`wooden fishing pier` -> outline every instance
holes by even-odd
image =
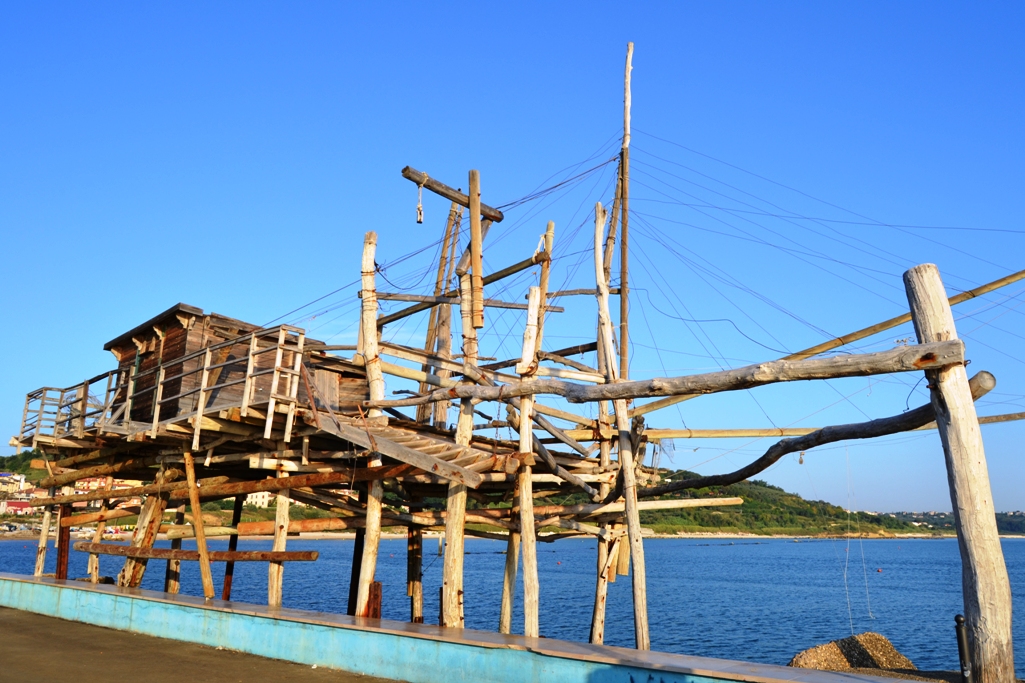
[[[631,577],[636,650],[650,649],[645,574],[661,569],[645,565],[643,510],[742,504],[737,498],[679,498],[679,492],[734,483],[760,473],[784,455],[828,443],[927,428],[940,430],[964,562],[965,609],[972,648],[972,678],[980,683],[1012,683],[1010,592],[998,539],[975,400],[994,387],[995,379],[986,371],[967,377],[964,345],[957,337],[950,306],[1024,278],[1025,270],[948,300],[937,267],[923,264],[904,274],[910,313],[780,359],[719,372],[677,377],[629,378],[629,179],[631,46],[627,56],[625,126],[614,199],[594,206],[593,290],[550,291],[555,225],[549,222],[538,250],[507,267],[485,274],[482,261],[488,231],[505,216],[482,201],[480,174],[470,170],[467,194],[407,166],[402,177],[450,201],[432,297],[379,291],[375,232],[365,234],[362,253],[359,342],[354,346],[332,346],[307,337],[305,329],[287,325],[260,327],[180,303],[107,343],[117,368],[67,388],[44,387],[27,394],[20,431],[11,444],[43,452],[50,496],[33,503],[45,512],[35,574],[42,577],[51,519],[58,527],[56,576],[18,584],[5,578],[7,599],[24,609],[49,590],[75,591],[75,600],[98,605],[136,592],[148,567],[159,561],[165,577],[163,596],[144,599],[180,610],[201,610],[203,602],[178,597],[180,562],[199,562],[205,601],[231,600],[233,563],[249,560],[268,564],[267,617],[297,620],[280,609],[288,562],[317,561],[316,553],[288,551],[288,535],[304,531],[355,530],[356,538],[348,604],[338,609],[354,618],[345,628],[382,629],[364,620],[380,618],[383,587],[374,579],[382,527],[407,528],[409,623],[423,624],[423,532],[444,531],[445,545],[439,626],[426,637],[431,643],[462,639],[464,537],[501,538],[508,547],[497,633],[511,634],[515,586],[523,582],[524,638],[540,637],[536,543],[589,535],[598,539],[590,642],[603,644],[609,581]],[[647,428],[644,415],[697,396],[777,383],[924,371],[932,403],[891,418],[792,433],[766,430],[785,438],[736,472],[669,482],[645,462],[645,448],[662,438],[741,435]],[[543,351],[546,317],[559,311],[557,299],[593,296],[598,334],[566,348]],[[522,354],[514,358],[482,362],[477,341],[491,307],[524,310]],[[821,354],[912,320],[920,342],[875,353],[825,356]],[[68,585],[68,557],[72,551],[89,553],[91,582],[99,582],[98,555],[124,556],[116,587]],[[533,267],[540,271],[525,303],[486,298],[490,286]],[[429,312],[422,348],[389,341],[389,326],[421,312]],[[275,521],[242,523],[244,498],[259,491],[276,495]],[[129,546],[102,542],[104,524],[137,514],[138,522]],[[201,505],[233,499],[233,520],[229,526],[205,526]],[[326,510],[331,516],[300,521],[288,518],[292,501]],[[237,550],[239,535],[273,537],[272,551]],[[81,494],[65,488],[86,477],[106,477],[107,487]],[[415,385],[412,395],[386,399],[386,377]],[[94,540],[71,543],[70,527],[96,523]],[[486,429],[498,424],[515,429],[518,439],[487,438]],[[214,586],[211,562],[227,563],[224,585]],[[381,316],[380,300],[408,302],[409,307]],[[229,537],[229,551],[209,552],[207,538]],[[111,489],[114,477],[142,480],[136,489]],[[581,502],[546,505],[546,497],[576,493]],[[578,404],[596,405],[597,420],[566,409]],[[616,243],[619,247],[619,288],[610,287]],[[171,549],[153,547],[159,533],[173,540]],[[483,427],[473,421],[486,405],[491,416]],[[181,539],[195,537],[196,551],[180,549]],[[117,505],[131,497],[144,497],[138,508]],[[762,681],[701,672],[697,677]],[[459,247],[464,216],[470,237]]]

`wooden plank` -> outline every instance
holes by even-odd
[[[465,485],[471,488],[478,488],[484,480],[480,474],[408,448],[382,437],[371,438],[366,431],[341,423],[335,424],[328,421],[323,424],[323,430],[364,448],[371,449],[384,455],[422,470]]]
[[[407,165],[401,172],[403,177],[441,196],[466,208],[470,208],[470,197],[463,193]],[[504,219],[504,214],[500,211],[484,204],[479,205],[480,214],[491,221],[500,222]]]
[[[182,561],[201,561],[199,551],[163,548],[147,548],[99,543],[79,542],[74,544],[74,549],[83,552],[143,559],[172,559]],[[262,551],[208,551],[209,561],[262,562],[314,561],[319,557],[318,551],[294,551],[284,552]]]
[[[927,371],[932,404],[946,461],[950,492],[962,561],[962,587],[971,665],[971,680],[980,683],[1013,683],[1016,679],[1013,660],[1011,591],[995,518],[995,512],[982,437],[964,365],[953,365],[942,369]],[[957,336],[954,320],[937,266],[924,263],[904,273],[904,281],[916,333],[920,341],[955,340]]]

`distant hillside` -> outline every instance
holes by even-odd
[[[842,508],[823,501],[809,501],[763,481],[754,480],[723,487],[680,492],[670,498],[741,497],[746,502],[742,506],[697,508],[643,512],[641,516],[642,524],[660,533],[698,532],[747,533],[770,535],[844,535],[848,533],[872,536],[887,536],[911,533],[941,533],[913,525],[910,521],[884,514],[848,513]],[[668,475],[672,480],[695,477],[695,473],[681,471]]]
[[[7,457],[0,457],[0,471],[25,474],[28,481],[37,482],[48,474],[43,470],[31,469],[30,463],[33,458],[42,458],[42,455],[33,450],[31,451],[25,451],[19,454]]]

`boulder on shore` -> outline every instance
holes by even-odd
[[[867,632],[814,647],[799,653],[789,662],[788,666],[821,670],[842,671],[854,669],[916,670],[914,664],[897,650],[889,640],[880,634],[872,632]]]

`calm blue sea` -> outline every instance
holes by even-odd
[[[783,664],[801,649],[868,629],[884,634],[921,669],[957,669],[953,616],[961,611],[960,563],[956,540],[882,540],[844,541],[650,539],[645,542],[652,649],[678,653]],[[587,640],[592,606],[596,544],[589,540],[564,540],[552,545],[539,544],[542,635],[580,641]],[[284,604],[289,607],[328,612],[345,612],[353,544],[351,540],[289,540],[289,549],[317,549],[321,555],[316,563],[289,563],[285,571]],[[469,629],[496,630],[504,562],[504,542],[467,539],[465,616]],[[384,540],[377,575],[384,586],[384,618],[406,620],[410,614],[405,589],[405,540]],[[1013,593],[1017,676],[1025,678],[1025,539],[1005,539],[1003,545]],[[633,628],[629,576],[609,586],[607,644],[632,646]],[[262,604],[266,599],[267,565],[242,563],[236,566],[233,599]],[[425,613],[428,623],[436,623],[442,563],[435,539],[425,539]],[[34,541],[1,541],[0,572],[31,573],[34,560]],[[183,564],[183,593],[201,595],[198,563]],[[142,587],[162,591],[163,562],[152,563]],[[85,575],[87,556],[72,552],[70,575]],[[123,560],[102,556],[101,572],[114,576]],[[270,549],[270,541],[240,542],[240,549]],[[522,612],[518,603],[513,625],[522,627]],[[220,586],[223,565],[214,564],[215,579]],[[53,571],[55,551],[49,551],[47,571]],[[223,550],[227,541],[213,541],[210,547]]]

